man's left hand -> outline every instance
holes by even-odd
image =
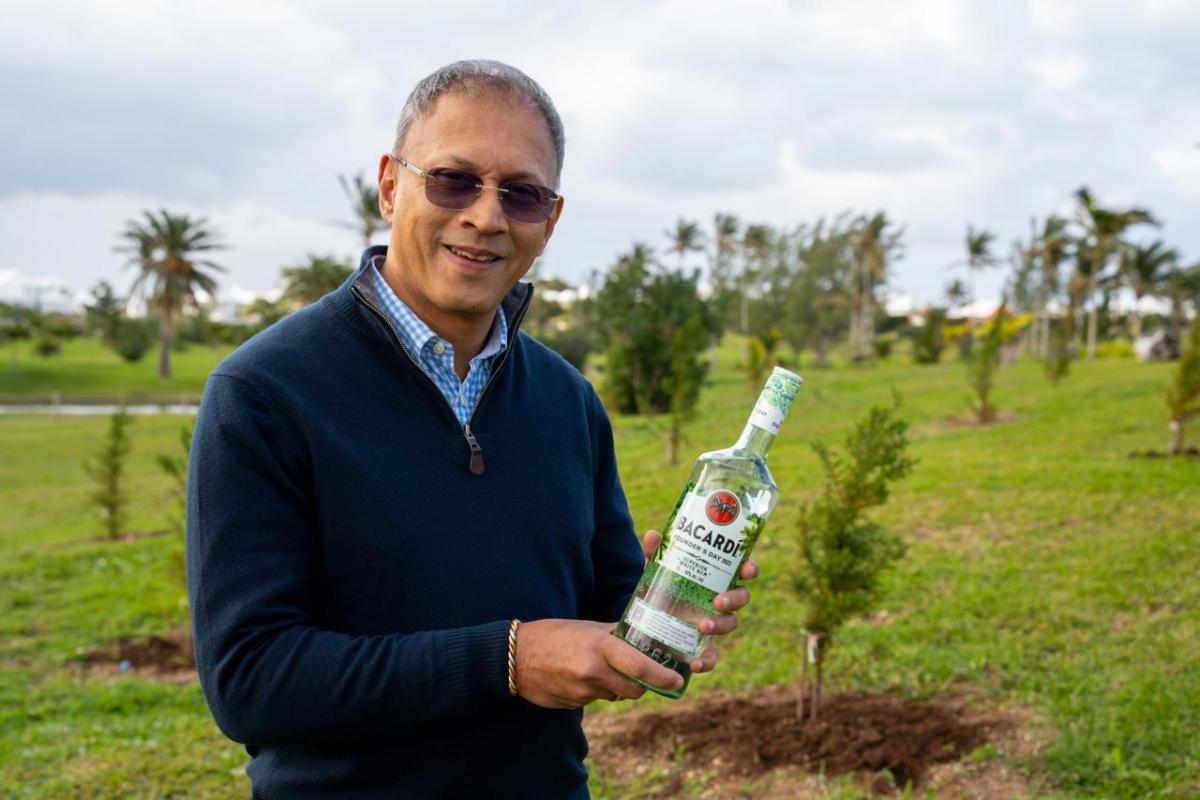
[[[737,626],[737,617],[732,613],[746,606],[750,600],[750,592],[744,587],[740,586],[714,596],[713,604],[716,616],[702,620],[698,626],[702,635],[719,636],[733,631]],[[717,660],[716,639],[711,639],[702,655],[690,663],[692,673],[700,673],[710,671],[715,667]],[[645,560],[649,561],[662,538],[662,534],[655,530],[649,530],[644,535],[642,543]],[[760,576],[757,562],[748,559],[742,566],[739,572],[739,580],[752,580]]]

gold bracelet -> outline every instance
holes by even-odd
[[[516,635],[521,621],[513,619],[510,624],[508,635],[508,690],[510,695],[516,697],[518,693],[516,685]]]

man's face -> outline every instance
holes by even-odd
[[[408,171],[385,155],[380,162],[380,203],[382,215],[392,223],[386,271],[388,279],[403,301],[439,333],[490,322],[502,298],[526,272],[549,240],[562,207],[560,198],[548,220],[537,224],[510,220],[503,214],[497,192],[486,189],[467,209],[453,210],[437,207],[425,198],[424,178]],[[398,155],[421,169],[452,168],[478,175],[488,187],[515,180],[553,187],[556,159],[548,128],[540,114],[525,102],[502,93],[478,94],[459,92],[439,96],[429,114],[412,125]]]

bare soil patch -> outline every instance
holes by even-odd
[[[1200,448],[1194,447],[1185,448],[1181,453],[1170,453],[1163,451],[1152,450],[1140,451],[1132,451],[1128,454],[1128,458],[1133,459],[1141,458],[1154,459],[1172,458],[1176,457],[1193,458],[1200,458]]]
[[[844,693],[826,698],[818,721],[795,722],[795,689],[791,686],[768,686],[743,697],[717,692],[672,709],[585,717],[594,762],[600,773],[624,780],[646,774],[650,769],[673,763],[678,766],[677,792],[689,775],[716,774],[724,785],[714,796],[749,783],[774,787],[769,791],[781,791],[786,784],[799,791],[806,782],[805,773],[835,776],[858,772],[868,788],[884,793],[909,784],[937,789],[949,776],[944,770],[934,773],[936,766],[962,760],[993,740],[1005,737],[1012,730],[1013,720],[997,712],[975,710],[961,697],[919,702],[888,694]],[[674,797],[671,785],[657,796]],[[767,794],[758,796],[798,796],[794,794]]]
[[[190,629],[179,628],[171,631],[165,636],[154,635],[134,637],[122,637],[110,647],[86,653],[77,664],[84,674],[103,677],[112,677],[131,674],[144,678],[172,683],[186,683],[196,680],[194,652]]]
[[[951,430],[965,428],[982,428],[1014,423],[1020,420],[1020,416],[1016,412],[1006,411],[999,411],[993,419],[985,423],[980,423],[972,412],[961,415],[952,415],[944,417],[930,427],[934,430]]]

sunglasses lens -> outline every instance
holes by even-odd
[[[501,204],[506,215],[517,221],[533,223],[544,221],[548,219],[553,209],[555,196],[548,188],[533,184],[519,183],[510,183],[505,185],[506,192],[502,195]]]
[[[471,205],[480,193],[479,186],[481,182],[476,176],[456,170],[441,168],[429,170],[426,176],[425,191],[427,199],[433,204],[446,209],[461,210]]]
[[[425,194],[430,203],[445,209],[462,210],[472,205],[481,193],[482,179],[469,173],[447,168],[434,168],[425,173]],[[529,223],[543,222],[550,217],[557,196],[548,188],[535,184],[517,182],[504,185],[500,198],[502,210],[512,220]]]

